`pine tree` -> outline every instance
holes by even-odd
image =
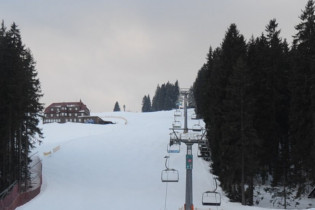
[[[188,108],[195,108],[196,106],[195,100],[194,98],[194,94],[193,92],[194,90],[192,85],[189,89],[188,98]]]
[[[151,110],[151,102],[149,94],[148,96],[144,96],[142,102],[142,112],[150,112]]]
[[[152,108],[150,96],[149,94],[147,97],[147,103],[146,101],[147,107],[147,111],[150,112],[152,111]]]
[[[116,102],[114,106],[114,110],[112,111],[117,112],[121,111],[120,108],[119,104],[116,100]]]
[[[290,115],[290,137],[292,144],[292,156],[296,181],[299,185],[299,194],[303,193],[305,189],[305,182],[310,181],[315,182],[315,168],[314,164],[315,158],[314,154],[315,148],[315,141],[314,143],[315,133],[314,129],[315,121],[315,92],[314,88],[315,80],[315,74],[314,69],[315,63],[314,59],[315,55],[315,6],[313,0],[309,0],[305,8],[300,17],[301,21],[295,28],[298,32],[294,37],[294,44],[292,48],[293,62],[292,67],[293,65],[292,79],[290,84],[292,96]]]
[[[177,80],[174,85],[168,82],[166,84],[158,85],[154,96],[152,100],[152,111],[170,110],[176,108],[176,103],[178,99],[179,95],[179,91],[178,82]]]
[[[0,171],[0,186],[6,187],[15,180],[19,180],[20,184],[24,183],[25,191],[28,186],[29,172],[28,166],[30,160],[28,156],[35,135],[42,135],[41,131],[37,126],[39,122],[39,113],[43,108],[39,101],[41,94],[40,84],[37,75],[33,58],[29,49],[26,49],[22,43],[19,29],[14,22],[11,27],[7,32],[3,22],[0,32],[0,66],[1,72],[0,87],[1,85],[0,96],[1,100],[0,105],[0,133],[0,142],[1,146],[0,155],[0,160],[1,164]]]
[[[160,105],[159,99],[160,101],[160,89],[161,89],[159,85],[158,85],[156,89],[155,94],[152,100],[152,111],[158,111],[160,110],[159,103]]]
[[[221,89],[223,97],[221,103],[222,124],[221,128],[222,138],[221,143],[222,163],[220,175],[220,178],[224,183],[223,187],[229,194],[230,199],[237,201],[241,201],[245,206],[244,167],[245,162],[244,157],[244,144],[242,136],[245,132],[241,132],[243,122],[241,119],[244,114],[242,106],[244,99],[241,95],[243,91],[238,91],[243,88],[242,86],[242,80],[244,68],[244,62],[246,54],[246,44],[244,38],[237,29],[235,24],[232,24],[229,28],[223,41],[222,48],[221,61],[223,62],[221,65],[222,74],[220,79],[222,84]],[[234,70],[239,70],[239,74]]]

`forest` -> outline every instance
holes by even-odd
[[[171,110],[177,107],[177,104],[179,96],[179,87],[178,82],[177,80],[174,84],[167,82],[166,84],[158,85],[156,89],[155,94],[151,102],[150,96],[146,94],[143,98],[142,103],[142,112],[160,111],[163,110]]]
[[[247,41],[237,28],[237,24],[231,24],[228,28],[220,46],[214,49],[210,47],[206,62],[199,71],[193,87],[197,115],[205,120],[206,125],[208,142],[212,160],[211,164],[213,172],[218,176],[223,190],[232,201],[240,202],[244,205],[253,205],[259,203],[259,198],[254,196],[255,188],[261,185],[266,186],[265,190],[285,199],[284,208],[288,205],[286,201],[295,200],[308,193],[308,189],[314,187],[315,183],[315,81],[315,6],[313,0],[309,0],[300,16],[300,22],[295,26],[296,32],[293,36],[293,42],[289,44],[286,39],[282,39],[276,19],[270,20],[262,34],[258,37],[252,37]]]
[[[23,45],[20,31],[15,23],[11,25],[10,29],[6,29],[3,20],[0,30],[0,70],[1,74],[0,81],[0,167],[0,193],[11,185],[15,183],[19,184],[21,191],[26,191],[29,186],[29,164],[30,160],[29,155],[30,151],[35,141],[41,141],[42,133],[37,126],[39,122],[39,113],[44,109],[38,98],[42,97],[40,85],[35,66],[35,62],[30,50]]]

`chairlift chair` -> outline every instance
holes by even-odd
[[[176,110],[174,113],[174,116],[177,117],[181,117],[182,115],[182,114],[180,110]]]
[[[197,118],[196,114],[192,114],[191,116],[191,120],[197,120]]]
[[[214,178],[215,184],[215,189],[212,191],[207,191],[202,194],[202,205],[211,206],[220,206],[221,204],[221,194],[217,192],[217,178]]]
[[[198,149],[197,156],[200,157],[205,158],[203,159],[208,160],[210,157],[210,155],[208,147],[204,144],[200,144],[198,147]]]
[[[180,153],[180,144],[179,143],[175,143],[171,144],[171,141],[167,146],[167,152],[170,153]]]
[[[180,137],[180,133],[178,132],[173,131],[173,132],[170,133],[170,141],[178,141]]]
[[[221,204],[221,197],[220,193],[213,191],[207,191],[202,194],[202,205],[209,206],[220,206]]]
[[[161,181],[164,182],[178,182],[179,180],[179,174],[177,170],[168,168],[167,163],[169,156],[165,156],[164,158],[166,158],[165,161],[165,165],[166,169],[162,170],[161,175]]]
[[[173,129],[181,129],[181,122],[179,121],[174,121],[173,125]]]
[[[177,170],[173,169],[172,169],[166,168],[168,169],[162,170],[161,175],[161,181],[164,182],[178,182],[179,180],[179,174]]]
[[[195,132],[201,132],[202,131],[202,127],[198,124],[196,124],[192,127],[192,131]]]

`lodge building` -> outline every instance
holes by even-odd
[[[105,124],[113,123],[112,122],[103,120],[97,116],[90,116],[90,111],[84,103],[80,100],[79,102],[71,102],[53,103],[50,105],[44,110],[43,123],[51,123],[55,122],[60,123],[72,122],[81,123]]]
[[[47,107],[44,111],[44,114],[43,123],[49,123],[56,122],[60,123],[71,122],[80,122],[79,116],[90,116],[90,111],[84,103],[80,100],[80,102],[71,102],[53,103]]]

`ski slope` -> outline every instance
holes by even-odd
[[[42,125],[45,138],[42,144],[32,151],[38,152],[43,163],[43,182],[41,193],[31,201],[16,209],[19,210],[108,210],[176,210],[183,206],[185,201],[185,165],[186,145],[181,145],[181,154],[168,154],[166,150],[171,126],[174,118],[174,111],[163,111],[165,112],[139,113],[116,112],[112,113],[96,113],[100,116],[113,116],[122,117],[127,120],[127,125],[123,119],[117,118],[110,119],[117,123],[110,125],[99,125],[72,123],[60,124],[55,123]],[[202,192],[214,189],[213,177],[209,171],[209,163],[197,157],[197,145],[193,145],[194,156],[193,171],[193,197],[195,209],[209,209],[209,207],[203,207],[201,203]],[[164,168],[164,155],[170,155],[169,167],[179,170],[179,183],[161,183],[161,172]],[[222,205],[218,207],[211,207],[211,209],[238,210],[258,210],[263,208],[253,207],[244,207],[237,203],[231,203],[222,193]],[[59,145],[61,150],[44,157],[43,152],[51,151]],[[188,126],[192,126],[193,122],[189,119]],[[189,110],[189,116],[191,115],[193,110]]]

